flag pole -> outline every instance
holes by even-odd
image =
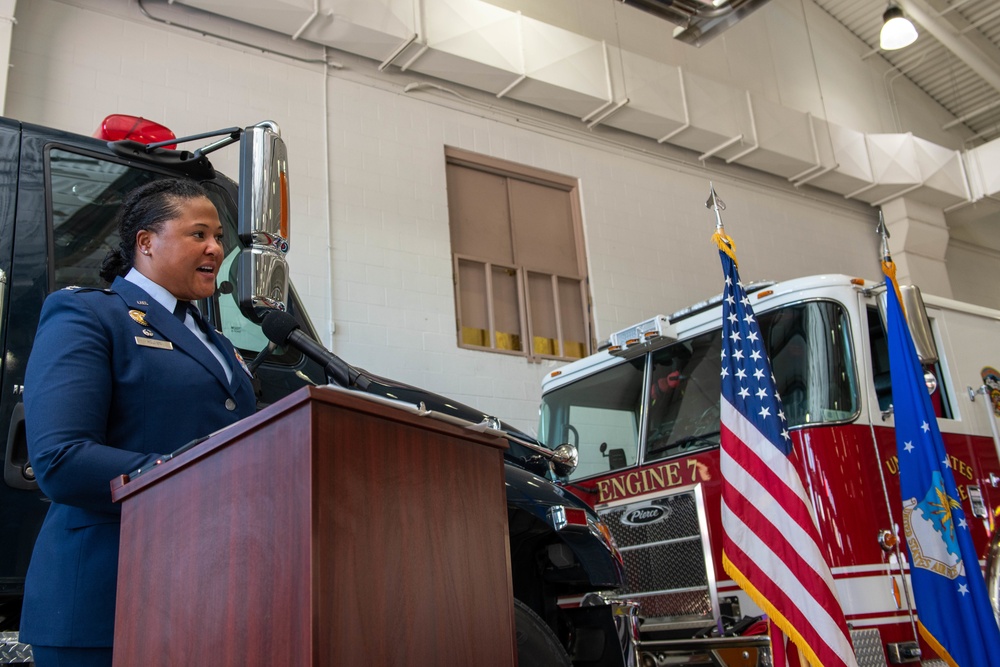
[[[883,211],[879,209],[879,221],[876,232],[880,237],[880,249],[881,261],[884,274],[889,277],[901,308],[905,311],[896,277],[896,268],[891,256],[888,240],[890,235],[884,220]],[[910,583],[907,576],[908,562],[900,541],[896,539],[894,550],[897,559],[903,591],[906,602],[911,629],[915,640],[919,642],[919,634],[914,616],[916,612],[916,606],[911,595]],[[889,503],[888,492],[883,478],[883,490]],[[893,523],[893,535],[896,536],[897,526]]]
[[[890,235],[884,221],[883,213],[880,208],[879,213],[879,223],[877,228],[877,232],[881,238],[881,264],[884,274],[889,278],[896,295],[899,305],[905,317],[905,307],[897,280],[896,273],[896,266],[891,257],[888,240]]]
[[[710,181],[710,194],[706,204],[706,208],[713,210],[715,214],[716,222],[716,230],[712,237],[720,250],[730,257],[737,269],[739,265],[735,255],[735,242],[726,234],[722,220],[721,213],[726,207],[725,203],[718,196],[714,188],[714,184]]]
[[[879,209],[879,221],[876,232],[881,238],[881,256],[884,261],[891,261],[888,242],[890,235],[884,221],[883,213]]]

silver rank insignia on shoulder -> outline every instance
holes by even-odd
[[[135,343],[140,346],[150,347],[160,349],[169,350],[173,350],[173,345],[170,341],[154,339],[144,338],[137,336],[135,338]]]
[[[141,311],[137,310],[129,310],[129,315],[134,321],[140,325],[144,326],[148,326],[148,323],[144,317],[145,313]]]

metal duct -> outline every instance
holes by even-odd
[[[623,4],[634,7],[676,24],[673,35],[674,39],[696,46],[700,46],[737,23],[770,0],[724,0],[712,2],[708,0],[620,0]]]

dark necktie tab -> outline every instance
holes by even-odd
[[[190,304],[190,302],[188,301],[177,300],[176,304],[173,310],[173,314],[182,322],[184,322],[186,318]]]

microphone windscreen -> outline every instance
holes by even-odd
[[[284,311],[272,310],[264,316],[261,326],[262,331],[268,340],[278,345],[285,345],[291,333],[300,327],[294,317]]]

